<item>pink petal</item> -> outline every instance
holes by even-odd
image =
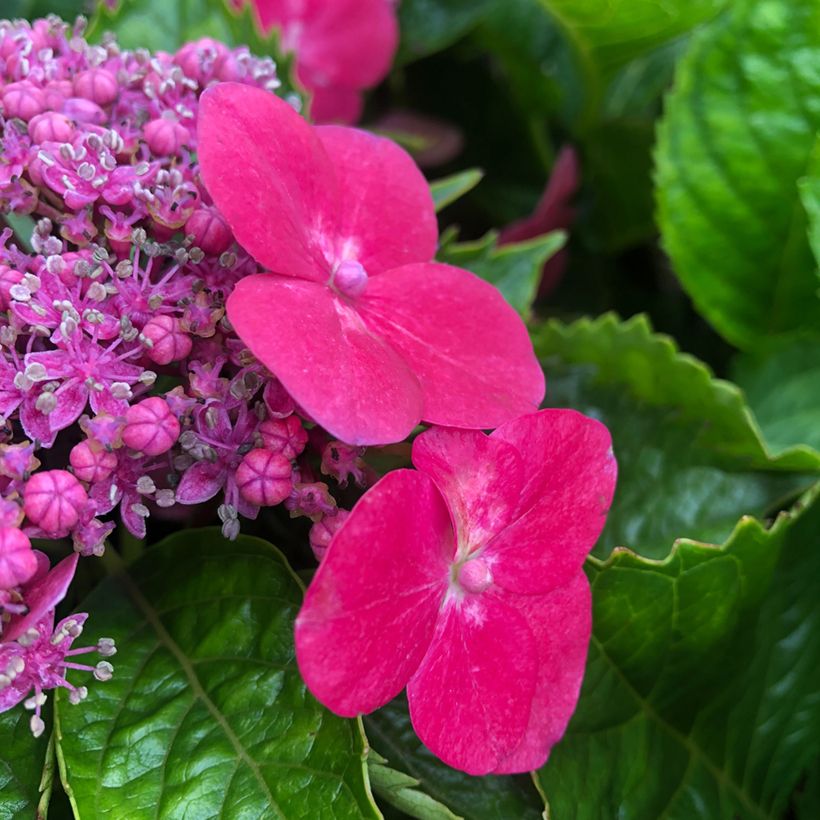
[[[308,590],[295,627],[297,661],[307,686],[320,701],[339,715],[351,716],[372,711],[388,702],[404,687],[430,645],[439,608],[448,583],[449,563],[454,551],[453,535],[446,506],[430,478],[414,471],[400,470],[389,473],[363,496],[335,536]]]
[[[459,553],[466,554],[480,547],[510,523],[518,505],[523,479],[521,459],[513,446],[492,438],[479,431],[432,428],[415,439],[412,450],[412,460],[415,467],[432,478],[448,504],[458,537]]]
[[[329,268],[320,246],[319,229],[329,220],[334,223],[338,207],[338,189],[330,162],[311,126],[283,100],[258,88],[234,83],[221,83],[203,92],[200,102],[198,125],[198,154],[203,181],[216,206],[228,222],[238,242],[262,265],[280,274],[324,281],[329,277]]]
[[[28,629],[35,626],[49,611],[53,610],[64,597],[75,573],[79,557],[77,553],[73,553],[64,559],[43,577],[24,588],[24,595],[26,604],[29,608],[28,613],[18,620],[11,622],[3,633],[3,641],[13,641]]]
[[[494,287],[465,270],[438,263],[404,265],[372,279],[359,302],[360,310],[368,325],[400,351],[419,380],[424,392],[423,420],[445,426],[489,429],[537,408],[544,395],[544,374],[535,356],[525,324]]]
[[[194,464],[186,470],[176,490],[175,496],[178,503],[189,505],[197,504],[211,499],[221,490],[225,483],[227,472],[222,463],[199,462]],[[123,510],[123,516],[126,517],[127,511]]]
[[[544,593],[565,583],[576,574],[603,529],[614,492],[618,467],[612,453],[610,433],[602,423],[571,410],[549,409],[513,420],[496,430],[490,437],[508,442],[517,449],[524,462],[524,475],[529,477],[521,496],[518,519],[488,544],[485,557],[493,560],[493,577],[500,587],[522,593]]]
[[[52,431],[59,431],[73,424],[84,411],[89,398],[89,388],[82,382],[73,379],[63,383],[56,391],[57,407],[47,416]]]
[[[334,436],[350,444],[382,444],[400,441],[408,435],[421,418],[422,398],[418,382],[401,357],[387,344],[368,329],[347,301],[336,297],[330,289],[322,285],[260,273],[240,280],[227,303],[228,316],[239,336],[261,362],[273,372],[293,398],[314,419]]]
[[[364,97],[362,91],[335,86],[312,89],[309,108],[310,118],[316,123],[333,123],[345,125],[352,125],[360,120],[364,104]]]
[[[543,596],[516,596],[509,599],[527,621],[534,636],[538,650],[539,668],[535,694],[525,735],[519,746],[493,770],[498,774],[507,774],[534,770],[545,764],[551,748],[563,735],[576,706],[584,674],[592,622],[590,587],[585,575],[580,571],[568,585]]]
[[[339,126],[319,126],[316,130],[334,166],[341,194],[341,208],[337,231],[339,244],[338,257],[357,260],[371,276],[411,262],[426,262],[433,258],[437,246],[438,230],[433,201],[428,184],[409,154],[392,141],[363,131]]]
[[[480,595],[466,595],[460,602],[453,598],[445,607],[429,650],[407,688],[411,720],[418,736],[430,751],[449,765],[473,775],[483,775],[494,770],[520,743],[526,729],[537,679],[537,649],[532,633],[525,620],[516,610],[496,596],[486,593]]]

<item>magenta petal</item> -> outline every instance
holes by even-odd
[[[525,735],[519,746],[493,770],[498,774],[507,774],[534,770],[544,765],[552,746],[561,739],[576,706],[584,674],[591,627],[591,597],[589,583],[582,571],[568,585],[543,596],[517,596],[509,599],[526,619],[535,638],[538,649],[539,668],[535,694]]]
[[[389,701],[404,687],[429,647],[441,601],[447,587],[450,560],[454,550],[453,535],[446,506],[430,478],[414,471],[400,470],[389,473],[363,496],[335,536],[308,589],[295,628],[296,654],[300,670],[309,689],[322,703],[339,715],[351,716],[372,711]]]
[[[319,227],[335,223],[338,206],[338,191],[330,162],[314,130],[289,104],[272,94],[251,86],[232,83],[221,83],[204,92],[200,102],[198,126],[198,153],[203,181],[216,206],[226,219],[239,243],[261,264],[281,274],[325,281],[329,275],[329,268],[319,244]]]
[[[293,398],[317,422],[334,436],[350,444],[385,444],[404,440],[421,418],[422,398],[418,382],[401,357],[385,342],[369,330],[348,302],[337,297],[324,285],[259,273],[240,280],[227,303],[228,316],[237,333],[258,359],[276,375]]]
[[[352,125],[360,120],[364,104],[363,92],[353,89],[332,86],[330,87],[313,89],[311,97],[309,110],[311,119],[317,123]]]
[[[434,255],[437,247],[438,229],[432,197],[426,180],[409,154],[392,141],[363,131],[339,126],[320,126],[316,131],[333,164],[340,190],[341,206],[338,228],[338,257],[358,260],[370,276],[413,262],[428,262]]]
[[[446,500],[454,520],[460,553],[466,554],[482,546],[510,522],[518,506],[523,480],[521,459],[514,447],[499,440],[492,439],[480,431],[433,428],[423,433],[414,440],[412,451],[412,460],[415,467],[432,478]]]
[[[544,397],[544,375],[536,358],[524,323],[494,287],[465,270],[438,263],[404,265],[372,279],[360,301],[360,309],[368,325],[400,351],[421,383],[424,393],[423,419],[434,424],[466,428],[491,429],[517,416],[534,411]]]
[[[185,471],[175,493],[176,501],[182,504],[189,505],[201,503],[214,497],[224,486],[227,475],[226,469],[220,463],[200,462],[194,464]],[[123,510],[123,515],[125,518],[127,510]]]
[[[61,561],[43,577],[24,588],[25,602],[29,609],[28,613],[18,620],[12,621],[3,632],[3,641],[13,641],[30,628],[35,626],[44,616],[48,612],[54,609],[64,597],[75,573],[79,557],[77,553],[73,553]]]
[[[474,775],[482,775],[494,770],[520,743],[526,729],[537,678],[537,650],[532,633],[522,615],[498,597],[486,593],[479,596],[468,595],[459,601],[454,598],[445,606],[429,650],[407,688],[411,720],[418,736],[430,751],[449,765]]]
[[[524,473],[529,479],[521,496],[520,517],[486,546],[486,557],[493,556],[493,575],[496,583],[506,589],[529,594],[546,592],[565,583],[576,574],[601,532],[613,497],[618,467],[612,454],[610,433],[602,423],[571,410],[549,409],[522,417],[502,426],[490,438],[505,441],[516,448],[524,461]]]

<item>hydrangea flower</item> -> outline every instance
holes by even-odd
[[[246,276],[237,283],[226,304],[229,321],[250,350],[277,378],[307,414],[336,437],[350,444],[382,444],[403,440],[421,420],[442,425],[471,428],[492,428],[539,405],[545,385],[525,325],[495,288],[467,271],[430,261],[436,249],[437,227],[432,199],[423,176],[408,155],[390,140],[339,126],[312,127],[285,102],[265,92],[225,82],[202,95],[199,123],[199,158],[206,188],[241,244],[269,273]]]
[[[280,30],[281,45],[285,50],[294,52],[297,78],[311,93],[310,115],[317,122],[353,123],[359,119],[363,103],[362,91],[379,83],[389,71],[398,43],[398,25],[392,0],[252,0],[263,32],[275,27]]]
[[[600,423],[571,410],[546,410],[509,421],[489,436],[480,432],[434,428],[415,439],[411,458],[417,470],[392,471],[366,493],[338,529],[307,592],[295,628],[297,661],[308,687],[319,700],[336,713],[350,717],[378,709],[406,687],[412,723],[422,742],[446,763],[474,775],[527,771],[543,765],[551,748],[562,735],[577,702],[591,628],[590,588],[581,565],[600,534],[613,495],[617,470],[607,429]]]

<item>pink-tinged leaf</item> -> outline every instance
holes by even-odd
[[[482,546],[510,522],[517,508],[523,483],[522,462],[515,448],[504,442],[490,438],[480,431],[433,428],[423,433],[414,440],[412,451],[412,460],[415,467],[432,478],[447,502],[458,537],[459,554],[464,555]]]
[[[545,764],[551,748],[563,735],[576,706],[584,674],[591,629],[591,596],[589,584],[583,572],[579,572],[568,585],[543,596],[511,596],[507,599],[527,621],[538,648],[538,677],[527,729],[519,746],[493,770],[498,774],[508,774],[535,770]]]
[[[76,552],[72,554],[60,562],[46,574],[24,588],[24,597],[29,610],[27,614],[18,620],[12,620],[3,632],[3,641],[13,641],[30,628],[35,626],[49,611],[54,610],[58,603],[63,600],[75,573],[79,556]]]
[[[317,88],[312,91],[309,107],[310,118],[317,123],[352,125],[360,120],[364,105],[364,96],[362,91],[334,86],[329,87]]]
[[[286,102],[270,93],[247,85],[223,82],[205,91],[200,100],[198,127],[198,153],[203,181],[216,206],[228,222],[237,240],[259,263],[280,274],[325,281],[330,272],[321,247],[320,230],[335,222],[338,206],[338,191],[330,162],[313,128]]]
[[[260,273],[240,280],[227,303],[228,316],[237,333],[257,358],[277,376],[293,399],[314,419],[335,437],[351,444],[385,444],[403,440],[421,419],[422,397],[418,381],[400,356],[386,343],[367,328],[354,308],[323,285]]]
[[[368,325],[399,350],[420,382],[424,393],[423,420],[439,425],[487,430],[537,408],[544,395],[544,374],[535,356],[525,324],[494,287],[465,270],[438,263],[404,265],[372,279],[359,301],[359,308]]]
[[[572,410],[548,409],[513,420],[496,430],[490,438],[505,441],[515,447],[524,461],[524,475],[529,477],[521,496],[518,519],[492,540],[485,550],[488,561],[492,556],[494,580],[503,588],[526,594],[540,594],[567,583],[577,572],[603,529],[614,492],[617,475],[617,465],[612,452],[610,434],[603,424]]]
[[[427,182],[410,155],[391,140],[359,130],[337,126],[320,126],[316,130],[334,166],[341,198],[341,208],[337,232],[339,245],[337,257],[357,260],[371,276],[411,262],[426,262],[432,259],[437,247],[438,229],[432,196]]]
[[[303,678],[315,697],[337,714],[350,717],[379,708],[401,691],[428,649],[449,577],[449,563],[454,551],[453,535],[447,509],[433,482],[422,474],[405,469],[389,473],[364,495],[336,534],[308,589],[295,628],[296,656]]]
[[[483,775],[492,771],[520,744],[527,726],[537,678],[537,649],[533,635],[523,616],[498,597],[488,592],[481,595],[465,595],[460,601],[453,598],[446,604],[429,650],[407,688],[410,715],[416,733],[429,750],[449,765],[473,775]]]
[[[175,493],[176,500],[181,504],[190,505],[201,503],[214,497],[223,487],[228,473],[222,464],[202,461],[194,464],[185,471]]]

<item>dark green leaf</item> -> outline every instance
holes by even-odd
[[[421,744],[411,726],[405,700],[402,696],[364,719],[369,740],[377,751],[386,757],[389,765],[410,775],[420,784],[416,788],[468,820],[536,820],[542,816],[543,803],[529,778],[504,776],[472,777],[447,766],[437,759]]]
[[[798,188],[802,204],[807,214],[809,242],[818,265],[820,265],[820,175],[803,178],[798,181]],[[820,161],[815,156],[811,163],[814,168],[820,170]]]
[[[496,286],[512,306],[524,316],[528,314],[538,289],[544,263],[556,253],[565,243],[567,235],[559,230],[530,240],[498,246],[496,233],[491,232],[478,241],[450,244],[441,249],[438,257],[440,261],[467,269]]]
[[[565,737],[538,776],[555,816],[588,820],[612,817],[729,820],[736,818],[778,818],[803,771],[820,751],[820,612],[816,606],[820,589],[820,506],[817,487],[792,515],[783,515],[769,532],[751,518],[742,520],[726,544],[719,548],[681,540],[664,562],[648,561],[622,551],[588,569],[593,589],[594,629],[587,670],[578,707]]]
[[[153,548],[127,569],[117,568],[82,604],[91,613],[84,639],[90,643],[102,636],[115,637],[119,648],[113,681],[94,685],[82,706],[70,707],[64,698],[57,701],[58,739],[65,785],[83,818],[122,817],[126,805],[129,820],[157,817],[236,818],[244,817],[374,818],[379,816],[370,798],[364,763],[364,741],[357,722],[338,719],[319,705],[307,692],[295,664],[292,631],[303,588],[280,554],[264,541],[244,536],[230,544],[214,530],[180,532]]]
[[[37,739],[32,736],[29,723],[32,714],[20,705],[0,714],[0,820],[29,820],[36,815],[38,804],[41,798],[41,782],[48,755],[49,738],[46,734]]]
[[[478,185],[483,177],[483,172],[479,169],[468,169],[468,170],[431,182],[430,187],[437,213],[463,196]]]
[[[820,119],[820,74],[815,70],[820,58],[820,5],[813,0],[738,0],[726,15],[693,41],[677,72],[675,88],[660,128],[656,160],[660,227],[665,245],[679,277],[700,312],[732,343],[744,349],[766,347],[769,335],[820,326],[817,267],[806,237],[806,215],[798,196],[797,181],[811,171]]]

